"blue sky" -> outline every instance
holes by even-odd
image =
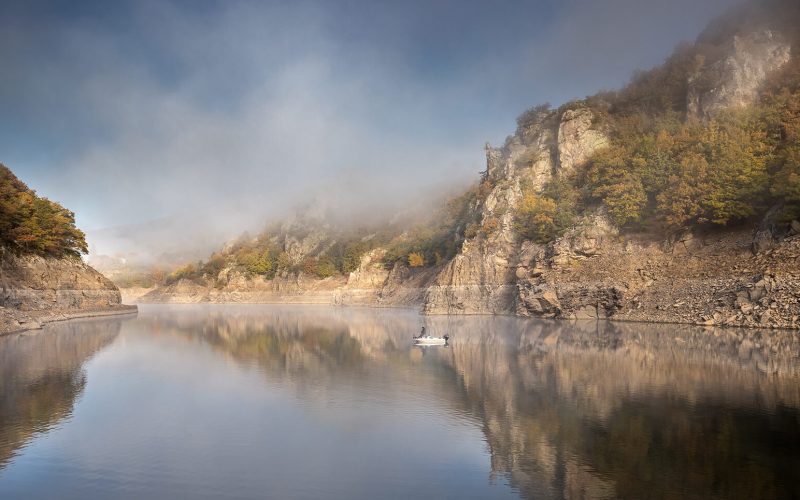
[[[402,206],[421,194],[470,181],[483,167],[483,142],[499,143],[515,129],[514,118],[528,107],[543,102],[559,103],[625,84],[634,70],[659,64],[680,40],[693,40],[707,22],[733,4],[734,0],[698,0],[430,1],[379,2],[375,1],[264,2],[246,1],[5,1],[0,4],[0,159],[36,190],[74,210],[82,227],[91,229],[141,222],[189,211],[203,214],[204,222],[238,230],[311,197],[330,197],[330,203],[357,209]]]

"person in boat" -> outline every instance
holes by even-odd
[[[421,338],[425,336],[426,330],[425,326],[422,326],[421,331],[418,337],[416,338]]]

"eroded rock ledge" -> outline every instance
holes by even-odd
[[[651,236],[621,237],[609,228],[604,233],[596,219],[585,228],[577,228],[556,242],[545,246],[526,243],[517,272],[519,293],[515,313],[526,316],[577,318],[609,318],[618,320],[666,322],[755,327],[800,328],[800,234],[792,233],[769,249],[754,254],[752,230],[721,231],[698,234],[687,233],[659,241]]]
[[[45,323],[75,318],[121,314],[136,312],[136,306],[122,305],[119,291],[113,283],[78,258],[46,258],[38,256],[28,256],[20,257],[4,250],[0,262],[0,334],[40,328]]]

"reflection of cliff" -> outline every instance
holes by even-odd
[[[335,392],[345,387],[361,391],[413,391],[418,398],[434,397],[436,406],[481,423],[491,455],[492,473],[507,478],[525,497],[607,497],[686,496],[760,497],[781,496],[775,485],[791,485],[798,462],[800,403],[800,340],[788,332],[764,332],[753,330],[714,330],[685,326],[531,321],[499,317],[425,317],[393,311],[322,308],[231,308],[165,309],[168,313],[142,316],[152,330],[208,344],[238,362],[258,367],[268,376],[294,388],[305,401],[320,402],[335,400]],[[410,346],[409,339],[423,321],[432,334],[450,333],[454,338],[449,348],[421,350]]]
[[[349,335],[346,323],[339,321],[316,321],[313,314],[301,314],[295,315],[278,312],[255,314],[248,308],[213,309],[205,316],[199,328],[195,323],[197,314],[176,309],[173,314],[155,317],[148,325],[154,332],[175,334],[200,340],[240,362],[257,364],[273,376],[305,372],[309,375],[319,375],[341,369],[350,369],[360,363],[362,355],[358,341]]]
[[[58,324],[40,333],[0,337],[0,469],[36,434],[47,431],[71,414],[73,405],[87,383],[81,367],[92,355],[112,342],[119,332],[121,321],[106,320]]]
[[[789,333],[765,333],[737,330],[707,332],[696,328],[593,323],[582,325],[508,322],[518,328],[503,344],[484,333],[453,345],[451,361],[463,380],[474,409],[483,414],[484,428],[492,452],[493,470],[511,477],[512,484],[528,495],[540,494],[545,486],[550,496],[644,498],[657,492],[690,493],[700,496],[751,497],[771,496],[767,488],[777,484],[792,485],[792,473],[800,464],[791,450],[800,445],[796,422],[800,405],[800,368],[796,362],[799,342]],[[776,453],[776,443],[786,443],[784,454]]]

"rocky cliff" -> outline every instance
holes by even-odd
[[[639,232],[622,231],[611,222],[601,206],[591,207],[563,235],[543,245],[525,239],[515,226],[513,216],[521,202],[523,185],[539,190],[554,179],[571,176],[596,154],[611,143],[603,114],[608,112],[585,101],[567,104],[558,110],[533,109],[502,148],[487,148],[486,184],[492,188],[477,208],[484,230],[465,241],[459,254],[439,273],[425,295],[424,311],[433,314],[479,314],[484,313],[563,318],[595,318],[797,328],[800,315],[800,223],[794,220],[787,231],[765,230],[769,217],[756,230],[751,226],[714,230],[707,228],[670,232],[649,231]],[[758,26],[754,31],[741,30],[713,48],[714,60],[703,61],[698,47],[694,71],[685,80],[686,119],[709,119],[727,110],[742,109],[756,102],[767,79],[789,63],[792,55],[791,36]]]
[[[119,290],[112,282],[76,257],[53,258],[35,255],[19,256],[0,248],[0,333],[39,328],[43,323],[76,317],[123,313],[136,311],[135,306],[122,306]]]
[[[502,148],[488,148],[486,182],[493,187],[478,209],[484,227],[494,228],[467,239],[459,253],[437,276],[425,295],[424,311],[431,314],[515,314],[525,316],[569,318],[608,318],[632,320],[797,328],[800,315],[800,225],[794,220],[788,232],[777,237],[770,231],[746,228],[686,231],[676,234],[652,233],[623,233],[611,223],[600,207],[577,221],[564,235],[546,244],[538,244],[521,237],[512,218],[521,200],[523,183],[541,187],[556,176],[570,174],[609,142],[600,125],[596,124],[590,109],[578,107],[564,111],[542,112],[533,121],[520,129]],[[777,53],[785,64],[788,47],[772,42],[768,49],[744,51],[736,44],[732,45],[740,65],[727,68],[720,86],[708,90],[699,101],[709,104],[705,112],[746,105],[769,72],[747,69],[775,63]]]
[[[632,229],[616,222],[603,200],[586,194],[587,164],[619,140],[619,123],[634,120],[671,123],[686,127],[709,127],[709,137],[716,137],[719,126],[713,119],[757,104],[771,78],[788,67],[798,67],[794,46],[800,38],[794,19],[800,19],[800,8],[786,0],[773,0],[756,6],[758,20],[752,14],[752,4],[709,27],[692,47],[680,49],[665,64],[638,77],[612,100],[599,95],[551,109],[547,106],[535,107],[519,117],[517,131],[500,147],[486,147],[486,169],[461,218],[449,230],[458,250],[428,267],[412,268],[403,260],[386,260],[387,248],[378,246],[363,252],[356,270],[319,280],[300,270],[303,261],[336,244],[325,231],[292,223],[278,246],[295,272],[280,271],[271,279],[244,273],[234,265],[198,281],[183,279],[144,295],[142,301],[303,302],[421,307],[426,314],[508,314],[552,318],[595,318],[791,328],[800,327],[800,221],[784,220],[778,228],[769,206],[744,212],[736,223],[711,224],[708,217],[694,214],[694,223],[676,227],[650,221]],[[585,205],[563,230],[543,242],[520,228],[520,210],[532,192],[536,197],[558,182],[570,182],[577,192],[584,191]],[[690,206],[698,192],[690,181],[676,204]],[[671,157],[657,165],[663,170],[686,164],[685,158]],[[667,203],[656,193],[642,194],[642,206]],[[619,192],[627,174],[624,170],[609,182]],[[681,181],[677,174],[664,173],[664,185]],[[786,143],[793,135],[767,129]],[[760,160],[757,152],[738,163]],[[775,210],[787,201],[771,199]],[[789,173],[785,182],[797,182],[796,175]],[[727,174],[733,184],[739,181],[735,173]],[[799,77],[788,71],[795,88]],[[698,173],[711,168],[703,162]],[[554,217],[562,208],[556,205]]]
[[[689,80],[687,100],[689,116],[708,118],[728,109],[746,106],[755,102],[762,84],[768,75],[788,63],[791,57],[791,45],[785,36],[769,29],[734,36],[725,48],[725,55],[715,62],[698,70]]]
[[[464,241],[461,251],[437,277],[426,295],[424,308],[427,313],[508,314],[516,312],[516,305],[519,294],[517,284],[521,267],[529,264],[523,249],[524,240],[515,226],[515,215],[522,198],[523,185],[527,183],[535,189],[540,188],[557,175],[569,175],[595,152],[609,143],[603,131],[593,125],[593,115],[591,109],[579,107],[565,111],[541,111],[527,124],[523,124],[502,148],[487,147],[487,169],[483,183],[491,189],[476,208],[480,216],[482,231]]]

